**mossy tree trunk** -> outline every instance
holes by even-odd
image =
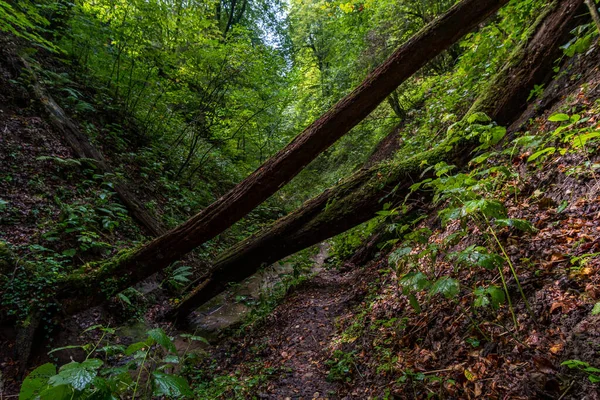
[[[399,48],[359,86],[300,134],[289,144],[228,193],[197,215],[173,230],[128,253],[102,264],[86,266],[63,281],[58,290],[57,296],[67,313],[73,313],[99,303],[118,292],[146,278],[168,266],[195,248],[216,236],[239,220],[273,194],[300,172],[305,166],[361,121],[383,101],[393,90],[427,63],[465,35],[473,30],[509,0],[463,0],[423,29]]]
[[[382,198],[387,202],[405,198],[411,185],[428,177],[423,172],[422,161],[427,160],[427,167],[442,161],[462,167],[466,166],[472,152],[479,144],[478,140],[462,140],[450,146],[440,145],[434,149],[414,156],[402,161],[382,163],[370,168],[360,170],[337,186],[306,202],[301,208],[277,221],[268,228],[234,246],[218,259],[204,281],[189,294],[172,313],[172,317],[183,316],[224,290],[229,283],[238,282],[252,275],[263,265],[267,265],[345,231],[374,217],[383,207]],[[573,18],[584,0],[555,0],[532,26],[528,40],[517,48],[468,113],[483,112],[501,125],[508,125],[525,109],[529,94],[534,85],[545,81],[551,74],[556,57],[560,54],[560,46],[573,25]]]

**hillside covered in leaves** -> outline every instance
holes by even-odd
[[[600,158],[600,17],[596,0],[338,0],[0,0],[0,398],[41,399],[600,399]]]

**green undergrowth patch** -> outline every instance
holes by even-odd
[[[194,398],[208,400],[224,398],[233,399],[243,399],[250,398],[266,383],[280,372],[278,368],[270,367],[266,367],[261,359],[244,364],[244,371],[238,370],[232,373],[224,373],[218,370],[217,365],[212,365],[202,371],[196,371],[192,376],[192,383],[194,390]]]

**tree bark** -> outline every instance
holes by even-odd
[[[50,118],[52,125],[59,131],[70,146],[77,157],[94,160],[96,166],[100,168],[104,173],[110,173],[112,171],[107,161],[101,153],[94,147],[85,134],[81,132],[73,121],[68,117],[64,111],[41,85],[35,73],[29,64],[23,59],[20,60],[32,77],[32,86],[34,94],[44,107]],[[113,182],[113,188],[132,216],[151,236],[159,236],[167,231],[166,227],[160,222],[151,216],[140,201],[137,198],[123,183]]]
[[[504,5],[509,0],[463,0],[438,19],[427,26],[393,53],[391,57],[368,76],[362,84],[311,125],[284,148],[228,193],[194,217],[166,234],[138,248],[120,255],[104,263],[87,265],[64,280],[57,289],[57,299],[61,302],[66,313],[73,313],[100,303],[116,293],[144,279],[169,265],[200,245],[213,238],[242,218],[292,179],[310,162],[361,121],[372,111],[398,86],[428,62],[477,26]]]
[[[401,161],[382,163],[368,169],[362,169],[341,183],[305,203],[300,209],[277,221],[270,227],[235,246],[218,259],[205,280],[188,295],[171,314],[171,317],[184,316],[225,289],[230,282],[238,282],[252,275],[257,269],[347,230],[374,217],[383,207],[383,203],[405,198],[411,185],[428,177],[423,175],[422,161],[427,159],[427,165],[433,165],[442,160],[460,167],[467,166],[472,151],[479,145],[478,140],[461,140],[448,148],[443,144],[434,149]],[[525,107],[530,90],[550,76],[556,56],[560,54],[560,44],[572,28],[575,12],[583,4],[583,0],[555,0],[538,19],[531,29],[529,39],[517,48],[468,113],[483,112],[501,125],[509,125]]]

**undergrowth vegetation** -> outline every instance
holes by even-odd
[[[530,39],[531,27],[550,3],[543,0],[512,0],[495,16],[449,48],[392,93],[375,111],[274,195],[229,229],[145,282],[116,294],[104,311],[88,318],[81,337],[52,342],[61,334],[61,304],[55,291],[73,271],[88,272],[95,263],[141,247],[151,239],[119,196],[116,185],[129,185],[148,213],[170,230],[210,206],[347,94],[400,45],[456,3],[452,1],[243,0],[189,1],[130,0],[0,1],[0,28],[10,61],[3,62],[1,84],[15,102],[0,109],[7,139],[0,142],[0,260],[1,320],[13,321],[19,339],[30,327],[45,338],[42,353],[20,362],[41,361],[19,385],[19,399],[251,398],[288,371],[284,364],[262,363],[268,346],[249,349],[241,370],[222,370],[200,328],[181,334],[171,323],[157,323],[195,285],[210,280],[216,256],[365,166],[380,141],[397,128],[398,148],[385,162],[396,163],[429,150],[452,146],[464,139],[480,142],[467,168],[422,158],[423,174],[403,203],[390,201],[397,189],[379,199],[377,217],[329,240],[328,260],[315,262],[314,247],[281,261],[293,265],[293,272],[277,275],[275,284],[258,295],[224,299],[244,307],[245,316],[219,336],[239,339],[259,331],[289,294],[310,284],[316,267],[347,272],[353,256],[375,238],[376,275],[356,307],[338,320],[331,343],[314,342],[329,358],[322,360],[329,384],[347,388],[362,380],[390,378],[382,399],[412,393],[413,398],[464,397],[464,386],[479,397],[487,368],[507,368],[512,375],[522,367],[487,359],[474,368],[469,359],[497,350],[535,353],[528,336],[542,313],[567,309],[577,302],[585,315],[600,315],[598,296],[577,294],[597,268],[596,238],[568,233],[570,248],[551,251],[549,264],[527,247],[546,239],[547,219],[556,230],[572,216],[570,210],[596,201],[600,164],[598,160],[600,100],[577,102],[597,89],[584,82],[578,97],[545,103],[546,84],[535,85],[527,100],[554,109],[526,130],[509,131],[481,113],[466,114],[518,45]],[[38,125],[36,102],[26,94],[36,83],[47,89],[90,141],[106,157],[110,172],[99,167],[98,160],[74,157],[48,125]],[[564,366],[556,383],[562,399],[575,384],[585,387],[600,382],[600,365],[574,351],[548,347]],[[578,81],[564,65],[597,51],[597,28],[586,20],[574,29],[555,63],[553,80]],[[538,291],[545,279],[572,283],[571,300],[555,300],[550,311],[542,309]],[[576,183],[586,182],[588,192],[548,194],[542,174],[550,172]],[[130,338],[108,321],[124,326],[137,321],[147,325],[143,337]],[[410,202],[410,194],[419,192],[431,203],[425,208]],[[456,355],[453,363],[438,354],[443,344]],[[18,74],[12,71],[24,61],[31,69]],[[460,349],[442,335],[459,337]],[[437,356],[449,367],[433,368]],[[92,290],[113,293],[113,288],[99,287]]]

